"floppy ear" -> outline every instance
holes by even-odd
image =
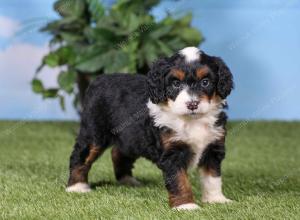
[[[231,93],[231,91],[234,86],[232,73],[228,67],[221,58],[217,57],[212,57],[212,65],[214,66],[213,70],[214,69],[218,75],[219,79],[217,86],[217,92],[223,100],[224,99]]]
[[[155,104],[162,102],[167,101],[165,87],[165,77],[170,70],[170,66],[168,60],[168,58],[162,58],[153,63],[148,74],[148,93],[151,101]]]

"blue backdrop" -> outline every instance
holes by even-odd
[[[234,75],[236,87],[228,101],[230,105],[229,114],[231,119],[272,119],[289,120],[300,119],[300,104],[297,95],[298,84],[300,83],[300,64],[299,60],[300,54],[300,0],[246,1],[188,0],[190,1],[163,1],[161,5],[153,10],[153,14],[160,20],[168,11],[178,17],[187,12],[193,12],[193,25],[201,30],[205,38],[205,42],[200,47],[208,53],[214,55],[221,56],[230,67]],[[6,103],[1,105],[0,119],[76,119],[77,115],[72,108],[69,100],[67,112],[61,112],[57,102],[50,100],[45,101],[31,92],[29,84],[35,68],[39,63],[41,56],[46,53],[49,36],[36,31],[48,21],[56,17],[52,9],[53,0],[28,0],[22,4],[19,0],[0,1],[0,103]],[[45,78],[50,86],[56,84],[55,78],[58,70],[46,70],[40,76]]]

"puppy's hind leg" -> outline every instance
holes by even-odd
[[[112,158],[115,175],[116,178],[119,183],[124,185],[135,186],[141,186],[142,184],[132,176],[132,173],[133,165],[136,160],[136,158],[132,158],[125,155],[120,151],[118,147],[113,147],[112,152]]]
[[[88,174],[90,170],[92,165],[100,155],[104,152],[105,148],[99,147],[101,146],[92,145],[82,146],[77,143],[76,143],[73,151],[70,158],[70,175],[67,186],[66,191],[69,192],[79,192],[83,193],[91,191],[90,187],[88,184]]]

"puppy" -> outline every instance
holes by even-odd
[[[226,98],[233,88],[233,78],[229,69],[220,58],[208,55],[194,47],[188,47],[181,50],[172,56],[157,60],[152,66],[147,76],[122,74],[106,75],[99,76],[87,89],[79,134],[70,159],[70,175],[66,191],[71,192],[89,192],[88,173],[93,163],[108,147],[112,146],[112,159],[116,179],[121,183],[139,186],[139,182],[132,176],[133,163],[140,157],[144,157],[156,164],[163,174],[165,185],[169,195],[169,204],[172,208],[180,210],[199,208],[195,202],[188,178],[187,169],[196,166],[201,176],[202,190],[202,201],[208,203],[223,203],[231,201],[222,194],[221,163],[225,155],[225,126],[227,117],[223,110],[226,106]]]

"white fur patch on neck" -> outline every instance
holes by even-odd
[[[204,115],[197,117],[186,118],[170,111],[170,109],[164,107],[153,103],[149,100],[147,104],[149,111],[150,116],[152,116],[156,127],[163,127],[165,126],[173,130],[175,134],[172,140],[176,141],[180,140],[185,142],[191,146],[194,153],[195,154],[189,166],[192,167],[196,167],[201,157],[203,152],[208,145],[213,142],[217,140],[224,135],[224,129],[220,126],[215,126],[219,114],[222,110],[217,103]]]
[[[185,57],[185,61],[189,63],[197,60],[200,60],[201,56],[201,53],[199,49],[195,47],[187,47],[179,51],[179,54]]]

